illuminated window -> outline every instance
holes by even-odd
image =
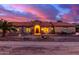
[[[21,28],[16,28],[19,33],[20,29]]]
[[[41,29],[44,33],[49,33],[49,28],[45,27]]]
[[[0,31],[1,32],[2,32],[1,28]]]
[[[27,32],[31,32],[31,29],[30,28],[26,28],[25,31]]]
[[[50,29],[53,30],[53,28]]]

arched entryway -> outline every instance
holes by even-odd
[[[40,29],[40,25],[35,25],[34,28],[34,35],[40,35],[41,34]]]

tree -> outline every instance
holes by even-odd
[[[51,33],[55,34],[55,26],[50,22],[52,29]]]
[[[79,24],[75,26],[76,30],[76,32],[79,32]]]
[[[12,31],[16,32],[17,30],[16,29],[12,24],[12,23],[2,19],[1,21],[0,19],[0,28],[2,31],[2,37],[6,37],[5,36],[7,32],[8,30],[9,32]]]

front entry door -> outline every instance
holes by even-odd
[[[40,31],[40,25],[35,25],[34,28],[34,35],[40,35],[41,34]]]

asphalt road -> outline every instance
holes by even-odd
[[[3,55],[75,55],[73,54],[78,55],[79,55],[79,42],[39,42],[25,41],[0,41],[0,54]]]
[[[27,45],[25,46],[30,45],[43,45],[41,46],[48,45],[52,45],[53,46],[58,45],[71,46],[79,46],[79,42],[39,42],[35,41],[37,42],[32,41],[34,42],[30,41],[0,41],[0,46],[4,45],[7,46],[16,46],[14,45],[18,46],[18,45],[22,46]]]

